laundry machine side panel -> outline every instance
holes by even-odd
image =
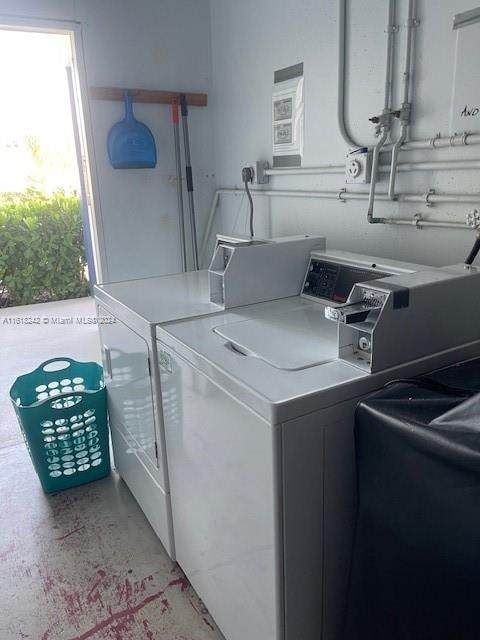
[[[356,504],[355,469],[353,430],[353,420],[356,401],[348,401],[282,424],[283,474],[283,511],[285,618],[285,640],[338,640],[344,613]]]

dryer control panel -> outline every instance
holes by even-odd
[[[373,269],[367,269],[362,267],[329,261],[312,257],[309,264],[304,283],[302,293],[305,296],[323,299],[340,303],[346,302],[354,284],[382,278],[392,274]]]

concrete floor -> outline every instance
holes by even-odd
[[[213,621],[178,567],[172,563],[124,483],[114,474],[107,478],[84,486],[47,496],[42,492],[24,445],[0,449],[0,488],[2,499],[2,525],[0,531],[0,640],[30,639],[35,640],[221,640],[222,636],[215,629]]]
[[[95,311],[91,298],[0,310],[0,492],[2,503],[0,537],[0,640],[223,640],[210,616],[177,565],[171,562],[127,487],[114,471],[107,479],[48,496],[43,493],[23,442],[8,396],[8,389],[17,375],[30,371],[47,358],[57,355],[68,355],[79,360],[95,360],[100,358],[97,329],[94,325],[76,325],[76,317],[94,317]],[[25,318],[30,316],[41,317],[39,326],[5,322],[5,318]],[[74,317],[74,324],[54,324],[51,318]]]
[[[55,356],[67,356],[82,361],[101,361],[98,332],[95,324],[89,324],[88,320],[96,316],[95,305],[92,298],[78,299],[0,309],[0,446],[12,445],[23,441],[8,394],[10,386],[18,376],[31,371],[44,361]],[[64,319],[72,319],[72,323],[60,323]]]

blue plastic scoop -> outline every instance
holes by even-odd
[[[150,168],[155,168],[157,159],[156,148],[154,138],[149,128],[135,119],[133,112],[132,99],[127,90],[124,93],[125,115],[124,119],[114,125],[108,133],[107,142],[108,153],[111,164],[115,169]]]

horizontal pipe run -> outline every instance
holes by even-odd
[[[428,227],[433,228],[439,228],[463,230],[474,231],[471,227],[464,223],[448,222],[429,220],[425,220],[414,218],[410,219],[386,218],[379,218],[379,221],[383,224],[402,226],[412,226],[418,228]]]
[[[406,162],[398,164],[398,171],[406,172],[406,171],[429,170],[433,171],[440,170],[475,170],[480,169],[480,159],[473,159],[471,160],[449,160],[418,162]],[[385,168],[385,164],[380,166],[380,171],[390,170],[390,167]]]
[[[480,134],[476,133],[465,133],[463,134],[456,134],[452,136],[437,136],[429,139],[408,141],[402,145],[402,150],[407,151],[414,150],[443,148],[480,145]],[[384,150],[389,150],[387,146]]]
[[[342,202],[350,200],[368,200],[370,194],[359,192],[348,192],[343,190],[315,191],[250,189],[251,194],[255,196],[305,198],[338,200]],[[480,194],[437,194],[429,192],[425,194],[404,194],[399,196],[398,201],[403,202],[426,204],[432,203],[439,204],[443,203],[480,204]],[[209,213],[206,226],[201,245],[200,255],[203,263],[209,237],[210,237],[216,210],[222,194],[238,195],[242,196],[246,193],[243,189],[233,188],[221,188],[215,191]],[[415,226],[432,226],[431,221],[423,221],[419,223],[415,220],[407,220],[382,218],[385,224],[395,224]],[[446,222],[433,225],[448,228],[471,228],[461,223],[450,223]],[[378,193],[375,198],[382,201],[390,201],[387,193]],[[389,222],[395,220],[399,222]]]
[[[369,196],[368,192],[349,192],[342,190],[324,190],[320,191],[306,190],[278,190],[250,189],[251,193],[255,195],[262,195],[272,197],[291,197],[306,198],[333,199],[342,201],[353,200],[368,200]],[[399,196],[398,201],[421,203],[426,204],[433,203],[438,204],[445,203],[480,204],[480,193],[466,194],[439,194],[427,193],[425,194],[405,194]],[[218,194],[224,194],[244,195],[243,189],[229,188],[218,189]],[[386,201],[390,200],[387,193],[380,193],[375,197],[381,200]]]
[[[474,159],[470,160],[447,160],[429,161],[405,162],[397,164],[397,171],[401,172],[424,171],[463,170],[476,170],[480,169],[480,159]],[[341,174],[345,174],[345,165],[322,165],[314,167],[303,167],[280,169],[266,169],[265,174],[271,176],[300,175]],[[385,164],[378,167],[378,171],[383,173],[390,172],[390,164]]]
[[[437,136],[427,139],[408,141],[403,144],[401,148],[402,151],[409,151],[455,147],[480,145],[480,133],[464,133],[451,136]],[[297,175],[301,174],[310,175],[314,175],[322,173],[344,173],[345,169],[345,165],[339,165],[329,164],[309,167],[287,168],[283,169],[279,168],[266,169],[265,173],[272,176],[279,175]],[[392,152],[392,145],[385,145],[381,153]],[[380,166],[380,171],[387,171],[387,166]],[[476,161],[455,161],[463,163],[475,162]],[[473,165],[472,169],[479,168]],[[462,167],[456,167],[461,169]]]
[[[264,171],[265,175],[273,176],[288,175],[314,175],[322,173],[326,174],[331,173],[336,174],[345,172],[345,165],[320,165],[318,166],[307,167],[284,168],[281,169],[277,168],[267,169]]]
[[[473,204],[480,205],[480,194],[442,194],[428,193],[424,195],[406,194],[398,196],[397,200],[401,202],[422,202],[426,204],[439,204],[443,203],[466,204]]]

